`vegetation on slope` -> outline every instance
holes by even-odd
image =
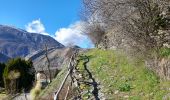
[[[35,79],[35,72],[32,61],[27,61],[20,58],[14,58],[5,63],[0,63],[0,100],[10,100],[17,95],[23,92],[28,92],[32,87],[34,83]]]
[[[170,88],[169,81],[161,81],[157,75],[153,72],[146,68],[144,62],[140,61],[136,61],[132,62],[122,54],[119,53],[114,51],[105,51],[96,49],[92,49],[79,57],[88,56],[90,59],[88,66],[89,70],[91,71],[95,79],[100,83],[99,86],[101,88],[100,92],[104,93],[105,98],[110,99],[120,99],[141,100],[150,100],[148,99],[160,100],[163,98],[167,98],[170,91],[169,88]],[[83,60],[80,60],[80,62],[78,66],[81,68],[83,67]]]
[[[80,76],[81,76],[80,82],[80,86],[81,87],[73,89],[75,92],[78,88],[82,93],[81,95],[83,100],[87,100],[87,98],[92,99],[96,98],[97,97],[112,100],[116,99],[117,100],[127,99],[130,100],[155,100],[170,99],[169,96],[170,81],[161,80],[155,73],[145,67],[144,61],[140,59],[141,60],[131,60],[121,53],[116,51],[108,50],[91,49],[90,51],[80,53],[78,58],[78,64],[77,68]],[[62,82],[67,71],[66,67],[63,68],[63,69],[52,82],[48,87],[41,92],[40,97],[43,98],[50,98],[52,99],[54,93],[59,87]],[[91,83],[89,82],[96,83],[97,83],[97,88],[96,88],[95,84],[89,85],[85,83]],[[73,94],[75,98],[77,94]],[[89,60],[88,62],[87,58],[88,56]]]
[[[53,79],[51,83],[43,90],[42,91],[39,96],[39,98],[52,98],[48,100],[51,100],[54,95],[54,94],[57,90],[62,82],[62,80],[63,80],[65,75],[67,72],[68,71],[66,66],[63,66],[62,72],[61,70],[58,75],[57,75],[55,79]]]
[[[166,79],[170,80],[170,74],[169,70],[170,62],[168,55],[170,55],[170,31],[169,33],[170,27],[170,11],[169,7],[170,3],[168,0],[83,0],[82,16],[83,20],[88,24],[83,26],[85,26],[85,32],[93,42],[97,48],[110,49],[114,49],[118,48],[124,51],[130,56],[140,56],[141,53],[145,58],[146,66],[153,71],[160,77]],[[152,54],[154,50],[154,55]]]

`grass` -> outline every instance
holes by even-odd
[[[4,93],[0,93],[0,100],[2,100],[8,96]]]
[[[166,47],[162,48],[161,48],[159,52],[161,54],[158,54],[162,57],[170,57],[170,48],[164,48]]]
[[[40,81],[37,81],[35,87],[31,90],[30,95],[31,93],[31,98],[32,100],[36,100],[36,99],[40,93],[41,91],[41,86],[42,88]]]
[[[99,87],[102,88],[98,91],[101,91],[104,95],[104,97],[108,100],[161,100],[166,97],[167,97],[170,92],[170,81],[161,81],[154,72],[151,71],[146,68],[144,62],[141,60],[140,62],[139,60],[135,61],[129,59],[125,56],[122,53],[110,50],[110,51],[96,49],[92,49],[84,53],[79,55],[79,60],[78,66],[81,73],[87,72],[84,69],[83,63],[85,58],[85,55],[89,57],[91,59],[90,60],[87,67],[89,69],[96,81],[100,83]],[[62,81],[67,71],[67,67],[63,67],[63,69],[52,82],[49,86],[40,93],[40,97],[46,97],[50,94],[54,94],[52,93],[58,88]],[[90,87],[85,86],[81,85],[81,88],[85,91],[89,90]],[[83,98],[85,98],[89,95],[93,95],[88,93],[84,95],[85,97]],[[170,98],[168,98],[164,100],[166,100],[170,99]]]
[[[46,88],[42,90],[37,100],[44,100],[48,99],[49,100],[53,100],[54,94],[59,88],[64,79],[66,74],[67,74],[68,70],[68,66],[67,64],[69,63],[65,63],[64,65],[63,63],[62,69],[58,74]],[[71,79],[70,76],[69,76],[65,83],[65,84],[61,91],[59,95],[59,100],[63,100],[66,94],[68,87],[69,86],[70,86]],[[69,91],[67,99],[73,97],[70,95],[76,95],[76,92],[73,87],[70,87],[70,91]]]
[[[51,82],[44,90],[42,90],[39,96],[40,98],[44,98],[49,96],[50,95],[54,95],[54,92],[58,89],[64,78],[67,72],[67,70],[68,70],[66,66],[64,64],[63,68],[56,77],[56,78],[52,80],[52,84]]]
[[[100,83],[101,90],[104,94],[107,99],[116,99],[116,100],[128,98],[130,100],[156,100],[160,100],[170,92],[169,87],[170,89],[170,82],[168,81],[161,81],[155,74],[155,73],[149,70],[144,66],[144,62],[132,62],[126,58],[123,54],[113,51],[107,51],[95,49],[89,51],[84,54],[85,55],[89,56],[90,60],[88,67],[92,73],[95,77]],[[81,62],[80,61],[79,67],[81,68],[82,67]]]

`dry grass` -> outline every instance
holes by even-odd
[[[0,94],[0,100],[2,100],[6,98],[8,96],[5,94]]]
[[[40,81],[37,81],[36,85],[35,86],[31,91],[31,100],[36,100],[36,99],[38,96],[40,94],[42,85],[41,85]]]

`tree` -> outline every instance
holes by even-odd
[[[34,69],[32,61],[26,61],[20,58],[15,58],[17,59],[12,59],[8,62],[7,63],[3,74],[5,86],[6,92],[12,94],[17,92],[21,92],[23,90],[27,91],[31,89],[33,85],[35,78],[35,69]]]
[[[88,31],[88,35],[93,39],[95,39],[93,41],[103,42],[104,37],[108,35],[110,35],[107,37],[113,37],[112,40],[113,41],[112,45],[116,45],[117,47],[128,45],[132,47],[134,49],[141,51],[147,51],[154,48],[154,49],[158,50],[166,43],[170,44],[168,36],[170,36],[170,32],[166,32],[163,30],[167,30],[169,23],[170,20],[165,16],[168,15],[163,13],[167,10],[164,9],[168,9],[169,2],[165,0],[83,0],[84,5],[82,13],[82,19],[88,23],[89,25],[85,26],[91,31]],[[101,27],[99,28],[93,28],[97,26],[96,25]],[[101,33],[104,33],[104,35],[97,35]],[[97,31],[100,29],[102,32]],[[125,46],[124,49],[128,49]],[[159,32],[163,31],[163,33]],[[96,35],[98,36],[96,39]]]
[[[50,67],[51,65],[49,64],[51,64],[49,59],[48,56],[48,48],[46,43],[45,45],[45,56],[47,60],[47,66],[49,74],[50,84],[52,80],[52,79]]]
[[[92,41],[95,45],[97,47],[99,43],[100,43],[102,39],[105,34],[105,32],[103,28],[102,29],[102,25],[101,27],[100,25],[96,23],[97,24],[91,25],[89,26],[87,30],[86,28],[87,34]]]
[[[164,4],[163,0],[158,1],[156,0],[130,0],[131,5],[134,9],[135,7],[135,12],[133,14],[136,16],[131,16],[130,19],[125,19],[122,25],[126,32],[128,32],[128,34],[127,36],[129,37],[139,44],[144,45],[144,46],[146,49],[150,49],[154,48],[158,50],[163,47],[163,44],[168,42],[168,41],[164,35],[164,32],[163,34],[159,32],[161,30],[165,30],[168,25],[169,21],[166,19],[162,13],[164,12],[165,8],[164,9]],[[166,34],[170,35],[170,33],[167,32]]]

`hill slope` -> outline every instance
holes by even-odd
[[[29,54],[36,51],[43,49],[44,49],[44,45],[47,44],[49,49],[50,48],[54,47],[56,48],[60,48],[64,47],[63,45],[58,42],[54,39],[52,37],[39,34],[26,32],[26,31],[19,29],[8,26],[0,25],[0,52],[3,53],[3,54],[13,58],[14,57],[21,56],[19,57],[24,57]]]
[[[105,98],[111,100],[125,99],[136,100],[150,100],[148,99],[160,100],[168,97],[170,90],[168,90],[170,87],[170,81],[161,81],[156,74],[146,68],[144,62],[140,61],[130,61],[127,57],[120,53],[115,51],[106,51],[94,49],[95,50],[91,50],[83,55],[84,55],[88,56],[90,60],[87,66],[98,83],[101,83],[97,86],[101,89],[99,91],[103,93]],[[79,66],[81,69],[83,67],[81,63],[80,62]]]
[[[83,100],[85,100],[97,98],[109,100],[127,100],[125,99],[132,100],[151,100],[149,99],[158,100],[166,99],[168,100],[170,98],[169,94],[170,82],[168,81],[163,81],[158,78],[156,74],[149,70],[144,66],[144,62],[140,61],[129,61],[127,57],[120,53],[115,51],[106,51],[95,49],[86,52],[80,53],[78,58],[79,62],[77,68],[79,73],[82,77],[81,76],[80,88],[76,88],[73,90],[75,91],[78,89],[81,91],[81,96]],[[53,94],[59,87],[65,74],[67,70],[68,69],[64,68],[53,81],[52,84],[43,91],[40,96],[46,97]],[[95,83],[96,84],[90,85],[86,84],[89,82]],[[75,96],[77,95],[73,95],[73,97]],[[87,59],[88,57],[89,61]]]
[[[1,53],[0,54],[0,62],[2,63],[3,61],[3,63],[8,61],[8,60],[11,58]]]
[[[71,55],[75,48],[73,47],[68,47],[63,48],[52,48],[48,49],[48,57],[50,61],[50,66],[51,64],[50,68],[53,70],[57,69],[61,69],[63,63],[65,63]],[[43,67],[43,70],[47,70],[47,59],[45,55],[46,51],[45,50],[41,50],[37,52],[36,52],[33,54],[31,54],[25,57],[26,60],[31,59],[33,62],[34,66],[37,71],[41,71]]]

